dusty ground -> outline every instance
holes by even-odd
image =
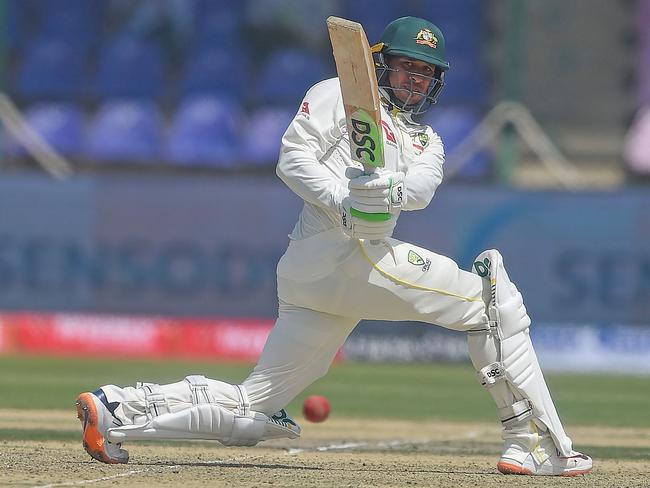
[[[333,419],[322,424],[303,423],[303,436],[299,441],[266,443],[254,448],[227,448],[211,443],[135,443],[129,446],[131,461],[128,465],[110,466],[93,461],[83,450],[80,441],[50,441],[0,440],[0,486],[43,487],[71,486],[118,487],[182,486],[188,488],[208,485],[212,487],[401,487],[414,486],[463,488],[468,487],[502,488],[506,486],[547,487],[650,487],[650,464],[649,460],[596,459],[594,473],[573,479],[504,476],[497,473],[495,467],[499,450],[497,425],[477,424],[420,423],[400,421],[345,421]],[[0,410],[0,429],[36,429],[81,432],[73,412],[53,412]],[[571,430],[576,446],[638,448],[647,450],[650,446],[650,430],[580,428]]]

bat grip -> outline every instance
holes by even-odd
[[[391,216],[390,213],[377,213],[373,214],[359,211],[351,207],[351,213],[364,220],[373,221],[384,221],[389,220]],[[363,164],[364,172],[365,175],[369,175],[374,174],[377,168],[374,166]],[[372,245],[376,245],[380,243],[380,240],[371,240],[370,243]]]

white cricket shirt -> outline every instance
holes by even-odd
[[[284,134],[276,173],[289,187],[305,201],[300,217],[289,237],[293,240],[301,240],[340,226],[339,204],[348,194],[346,169],[351,167],[362,168],[360,164],[352,160],[340,87],[338,78],[332,78],[316,84],[307,92],[300,109]],[[424,208],[428,205],[443,176],[444,149],[440,137],[428,126],[415,123],[409,115],[402,112],[391,113],[382,105],[381,119],[384,132],[384,146],[385,168],[392,171],[402,171],[405,175],[406,204],[402,210],[416,210]]]

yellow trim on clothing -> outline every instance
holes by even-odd
[[[451,297],[457,298],[464,301],[475,302],[481,302],[483,301],[482,297],[475,298],[473,297],[468,297],[460,295],[444,290],[427,287],[406,281],[399,278],[379,267],[379,265],[373,262],[367,253],[361,239],[358,242],[362,253],[366,260],[381,274],[396,282],[397,283],[407,287],[424,291],[428,291]]]

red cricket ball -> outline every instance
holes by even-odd
[[[307,397],[303,404],[303,415],[308,421],[315,422],[322,422],[328,418],[330,411],[330,405],[329,401],[326,397],[317,395]]]

